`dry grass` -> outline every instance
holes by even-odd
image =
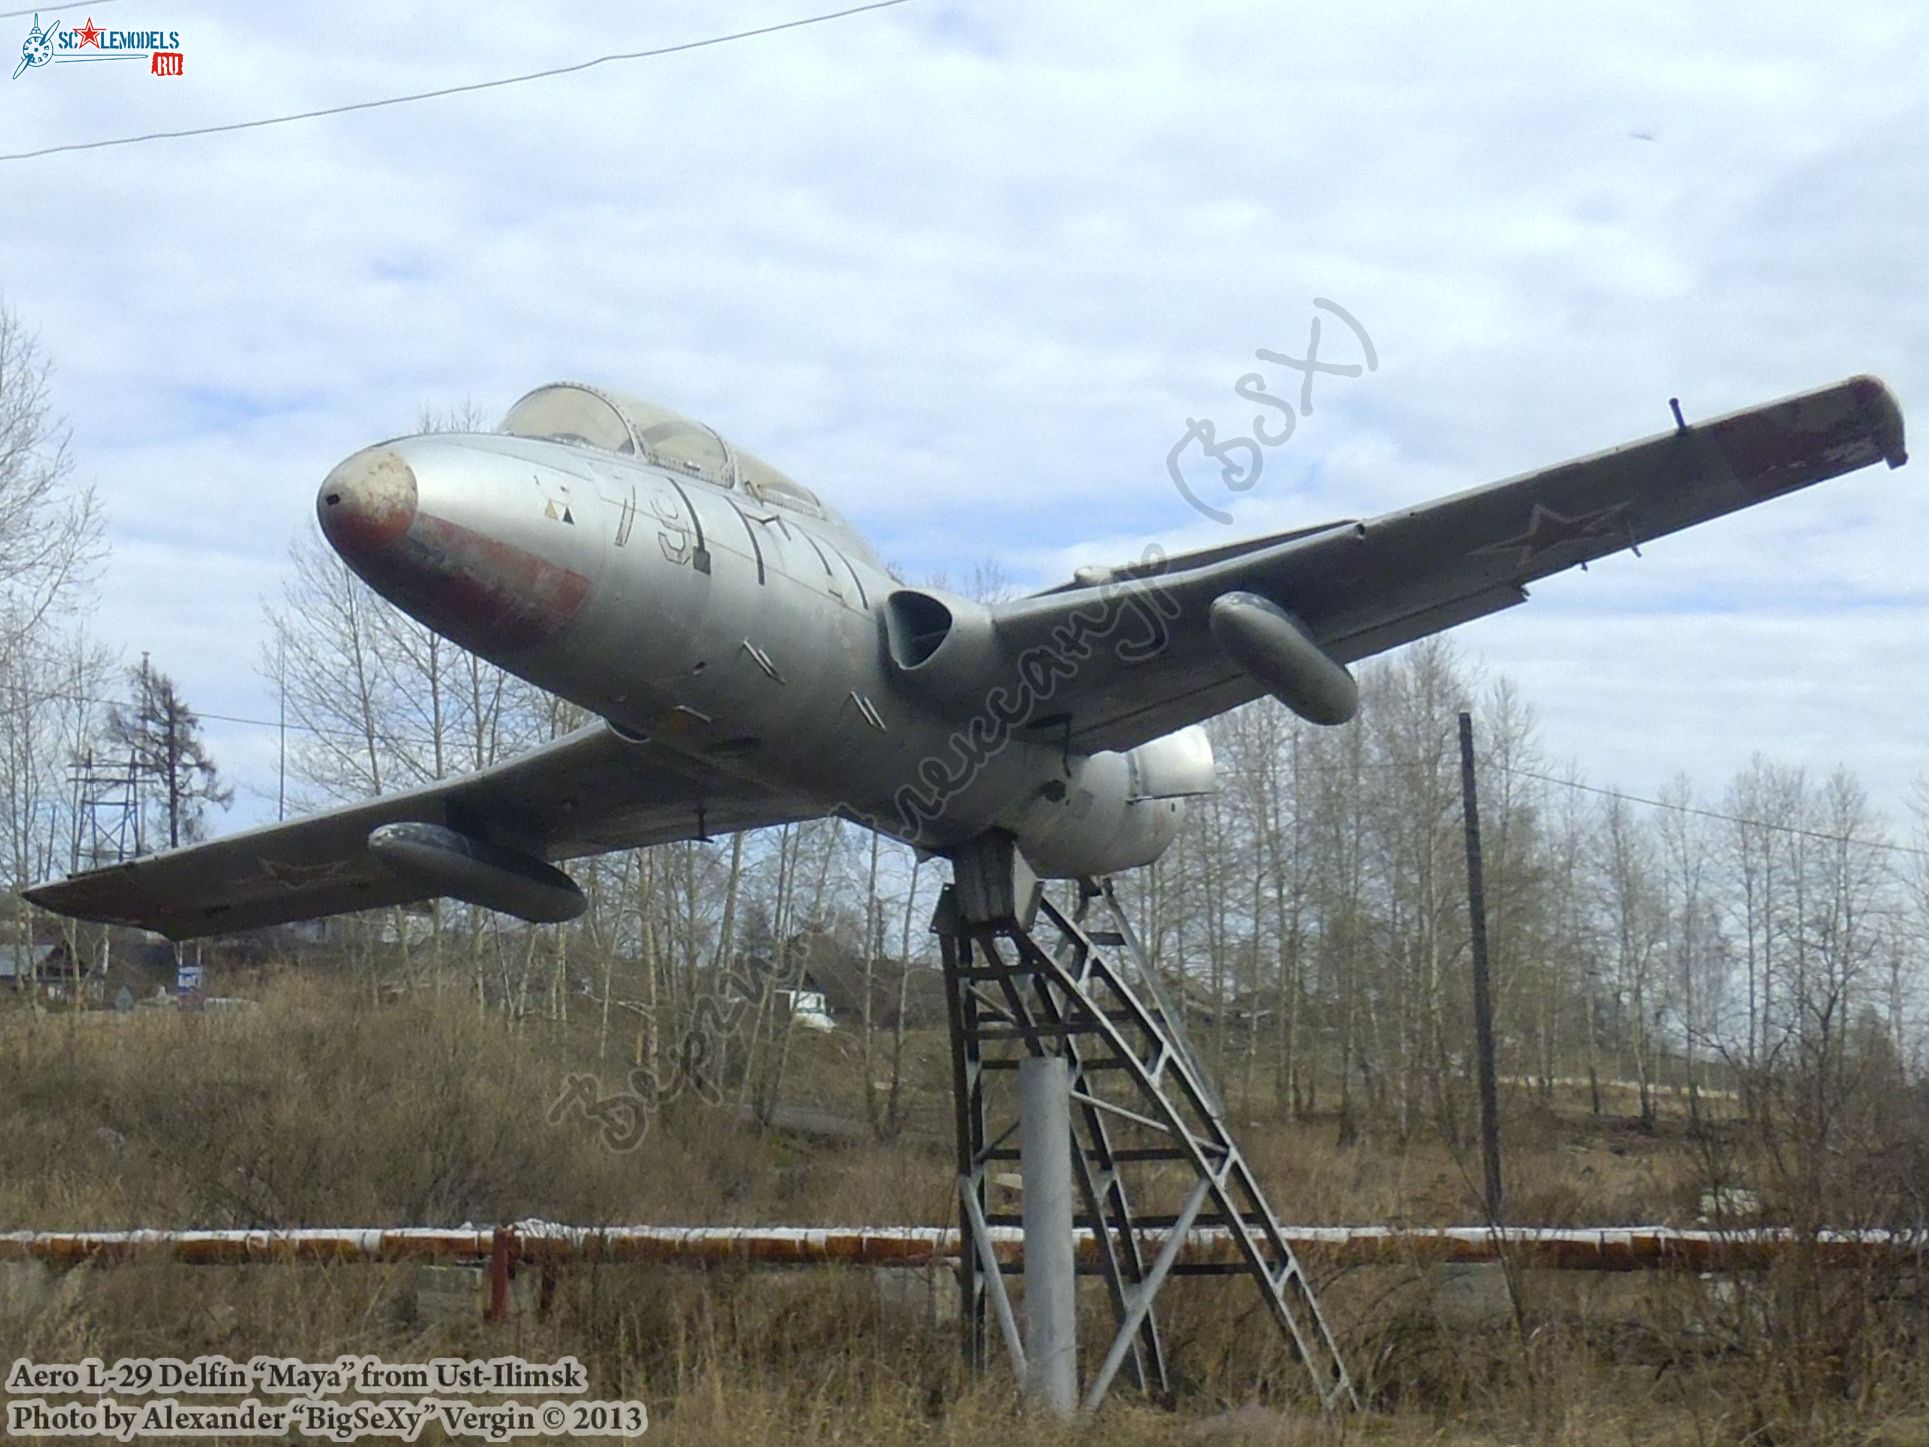
[[[1328,1282],[1325,1300],[1372,1408],[1364,1417],[1323,1424],[1299,1397],[1295,1372],[1240,1281],[1179,1282],[1162,1301],[1180,1392],[1176,1412],[1118,1399],[1095,1423],[1069,1429],[1026,1417],[1001,1370],[974,1384],[960,1373],[943,1291],[924,1301],[857,1271],[682,1271],[603,1267],[568,1273],[548,1315],[524,1310],[502,1326],[421,1308],[413,1267],[191,1268],[155,1262],[58,1275],[12,1269],[0,1299],[0,1358],[376,1353],[394,1361],[449,1355],[579,1356],[600,1396],[648,1401],[656,1440],[690,1443],[1267,1442],[1929,1442],[1929,1381],[1916,1336],[1924,1315],[1916,1284],[1789,1271],[1743,1284],[1657,1277],[1526,1276],[1517,1319],[1493,1275],[1375,1269]],[[911,1125],[891,1144],[831,1147],[763,1135],[710,1105],[678,1103],[633,1154],[610,1152],[586,1121],[545,1119],[570,1071],[597,1066],[593,1026],[511,1028],[455,996],[376,1007],[344,988],[285,979],[249,1013],[11,1020],[0,1034],[0,1226],[21,1227],[452,1224],[538,1216],[580,1222],[934,1222],[948,1218],[951,1169],[942,1039],[919,1038]],[[1510,1120],[1511,1216],[1545,1225],[1690,1219],[1701,1169],[1678,1119],[1647,1135],[1622,1124],[1517,1108]],[[1297,1123],[1255,1110],[1249,1147],[1281,1210],[1294,1221],[1445,1222],[1472,1219],[1462,1156],[1430,1138],[1337,1146],[1331,1121]],[[848,1040],[799,1039],[791,1095],[856,1114],[859,1086]],[[1104,1305],[1094,1290],[1084,1304],[1096,1341]]]

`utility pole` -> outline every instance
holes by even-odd
[[[137,794],[133,815],[134,835],[134,855],[138,857],[145,853],[143,836],[145,800],[139,796],[145,792],[145,786],[140,783],[140,775],[146,771],[138,756],[138,750],[131,746],[129,767],[130,787]],[[147,709],[152,696],[149,678],[150,658],[149,651],[143,650],[140,674],[139,695],[134,706],[137,718]]]
[[[1502,1184],[1498,1130],[1498,1102],[1483,875],[1471,713],[1462,711],[1459,716],[1459,729],[1467,867],[1473,987],[1486,1213],[1490,1224],[1498,1224],[1501,1214]]]
[[[285,637],[278,639],[277,672],[279,702],[278,821],[285,821],[286,791],[286,744],[287,738]]]

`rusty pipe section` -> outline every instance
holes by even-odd
[[[491,1229],[140,1230],[84,1232],[0,1232],[0,1261],[38,1261],[58,1266],[161,1258],[195,1266],[309,1261],[513,1263],[519,1265],[650,1263],[701,1266],[741,1263],[794,1267],[825,1264],[920,1268],[952,1261],[960,1253],[960,1234],[952,1228],[582,1227],[530,1221]],[[1822,1265],[1846,1267],[1929,1258],[1929,1234],[1870,1230],[1800,1234],[1776,1228],[1725,1232],[1654,1227],[1596,1228],[1486,1228],[1286,1227],[1283,1238],[1307,1263],[1331,1268],[1508,1262],[1525,1268],[1592,1271],[1765,1269],[1779,1259],[1808,1252]],[[1239,1245],[1224,1227],[1193,1229],[1181,1249],[1179,1264],[1208,1267],[1241,1262]],[[994,1226],[992,1244],[1001,1263],[1021,1260],[1022,1231]],[[1080,1266],[1095,1266],[1097,1254],[1089,1228],[1074,1233]],[[1143,1231],[1145,1250],[1157,1252],[1165,1233]]]

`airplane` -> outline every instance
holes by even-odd
[[[1358,706],[1350,663],[1522,603],[1537,579],[1870,464],[1906,462],[1900,405],[1880,380],[1861,376],[1691,426],[1684,420],[1648,439],[1370,519],[1342,521],[1098,569],[1034,595],[992,604],[896,579],[858,533],[813,492],[702,424],[614,391],[568,382],[541,387],[516,402],[495,432],[409,435],[357,451],[325,476],[316,503],[325,539],[371,588],[439,634],[588,711],[596,721],[551,743],[467,776],[38,884],[25,897],[53,911],[185,939],[446,896],[543,924],[573,919],[585,898],[559,863],[600,853],[838,814],[949,858],[987,838],[1014,845],[1039,878],[1096,878],[1154,861],[1176,836],[1187,800],[1214,790],[1213,754],[1200,723],[1267,694],[1316,724],[1343,724]]]

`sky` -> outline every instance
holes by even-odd
[[[497,415],[528,388],[565,377],[609,384],[698,416],[827,496],[909,577],[995,560],[1024,588],[1053,585],[1078,566],[1380,512],[1664,430],[1676,395],[1691,421],[1866,371],[1929,403],[1929,12],[1914,5],[1332,6],[911,1],[819,25],[505,88],[238,132],[0,161],[0,300],[39,336],[79,467],[105,504],[112,552],[92,630],[133,660],[146,650],[202,712],[272,720],[276,697],[259,673],[264,603],[277,596],[321,478],[340,457],[451,406]],[[1594,782],[1650,793],[1679,771],[1708,800],[1757,752],[1822,773],[1846,764],[1892,818],[1929,763],[1928,463],[1866,470],[1542,583],[1530,603],[1457,632],[1467,662],[1512,679],[1539,716],[1543,749]],[[837,8],[833,0],[499,8],[439,3],[294,7],[95,0],[41,18],[179,32],[184,74],[158,78],[138,64],[46,65],[0,83],[0,153],[245,120],[450,86],[760,27]],[[1167,477],[1166,457],[1192,417],[1243,430],[1235,379],[1256,369],[1288,393],[1300,379],[1255,352],[1303,357],[1317,315],[1323,360],[1364,364],[1358,339],[1315,299],[1340,305],[1372,340],[1374,370],[1315,377],[1313,406],[1249,492],[1202,494],[1231,524],[1196,513]],[[214,720],[209,744],[242,791],[231,825],[273,814],[275,731]],[[33,13],[0,20],[7,69]]]

